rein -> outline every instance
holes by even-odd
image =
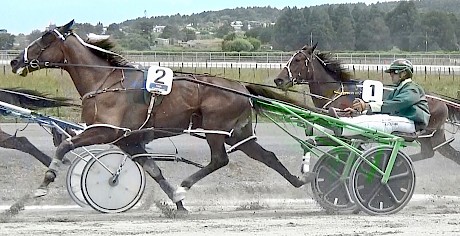
[[[42,66],[44,68],[59,68],[68,66],[69,67],[78,67],[97,68],[112,69],[131,70],[137,70],[141,71],[143,70],[135,67],[131,67],[127,66],[128,67],[112,66],[90,65],[86,64],[71,64],[66,62],[62,63],[46,62],[37,62],[39,63],[34,64],[38,66],[38,68],[42,68],[39,66]]]
[[[66,59],[62,62],[41,62],[36,59],[28,60],[28,48],[43,37],[40,37],[27,46],[24,50],[24,62],[32,68],[53,68],[74,67],[97,68],[118,70],[128,70],[145,71],[135,67],[125,66],[127,67],[113,66],[92,65],[84,64],[78,64],[68,63]],[[55,36],[65,42],[68,36],[73,35],[83,46],[106,53],[122,57],[122,56],[118,54],[91,44],[88,44],[77,35],[72,32],[64,35],[60,33],[56,28],[52,32],[57,35]],[[94,97],[99,94],[110,92],[138,91],[143,89],[131,88],[109,88],[98,89],[87,93],[82,96],[81,100]],[[314,59],[312,54],[311,58],[305,53],[303,51],[299,51],[292,56],[285,67],[288,71],[290,78],[295,80],[292,76],[289,66],[295,56],[299,53],[304,54],[306,58],[307,73],[310,62]],[[194,79],[189,81],[214,87],[218,87],[223,90],[227,90],[229,88],[226,88]],[[321,99],[325,99],[332,103],[333,99],[332,99],[319,95],[304,92],[302,94]],[[236,93],[248,97],[260,99],[260,97],[249,94],[240,94],[241,92],[235,90],[230,92]],[[39,55],[51,45],[44,46],[39,45],[41,50]],[[256,85],[267,87],[275,87],[271,86],[258,84]],[[322,62],[324,65],[324,61],[320,60],[316,54],[313,55]],[[298,91],[292,90],[288,91],[299,93]],[[248,82],[241,82],[243,83],[252,84]],[[179,78],[178,80],[184,80]]]

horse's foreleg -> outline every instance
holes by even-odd
[[[174,199],[174,195],[176,188],[171,185],[164,177],[161,170],[155,162],[154,160],[150,159],[149,159],[144,162],[143,166],[145,171],[158,183],[160,187],[166,194],[176,205],[178,211],[187,211],[183,205],[182,199],[178,200],[179,199]]]
[[[164,177],[161,170],[154,160],[150,159],[146,157],[138,157],[135,161],[142,165],[144,170],[158,183],[161,188],[167,195],[173,201],[173,196],[175,189]],[[147,153],[144,146],[143,148],[139,145],[134,146],[130,145],[120,145],[120,148],[132,156],[136,154],[141,154]],[[178,211],[187,211],[183,205],[182,201],[177,201],[176,206]]]
[[[279,160],[274,153],[266,150],[258,144],[255,140],[251,140],[237,147],[237,149],[243,152],[251,158],[261,162],[267,166],[271,168],[277,172],[282,176],[290,183],[295,187],[300,187],[305,184],[313,180],[313,175],[308,177],[304,180],[299,179],[298,177],[291,174],[287,169]]]
[[[0,147],[11,149],[15,149],[29,154],[33,156],[39,161],[46,166],[48,167],[51,162],[52,158],[49,156],[45,154],[34,146],[27,138],[23,137],[19,137],[13,136],[4,132],[0,129]]]
[[[185,197],[185,192],[189,189],[197,182],[211,173],[227,165],[229,161],[228,156],[226,152],[224,144],[225,136],[220,134],[206,134],[206,139],[209,145],[211,152],[211,159],[210,163],[187,178],[183,180],[178,189],[174,192],[173,201],[176,202],[182,201]]]
[[[72,137],[69,141],[65,140],[59,145],[56,151],[55,156],[51,162],[45,174],[44,180],[35,193],[35,196],[38,197],[43,196],[47,194],[48,185],[57,177],[58,170],[66,153],[74,149],[79,147],[92,145],[97,144],[103,144],[113,142],[123,134],[120,130],[115,129],[106,127],[97,127],[88,129],[76,136]]]

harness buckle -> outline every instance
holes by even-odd
[[[30,67],[36,69],[34,68],[39,68],[39,61],[36,59],[34,59],[30,61],[29,65]]]

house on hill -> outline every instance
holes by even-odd
[[[241,31],[243,26],[243,23],[240,21],[234,21],[230,24],[234,29],[236,31]]]
[[[166,26],[154,26],[153,28],[153,32],[158,33],[162,33],[164,29]]]

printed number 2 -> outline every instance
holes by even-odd
[[[164,84],[163,80],[162,82],[161,79],[165,77],[166,73],[164,69],[157,69],[155,72],[157,76],[160,72],[161,74],[161,75],[157,77],[154,81],[155,83]]]

